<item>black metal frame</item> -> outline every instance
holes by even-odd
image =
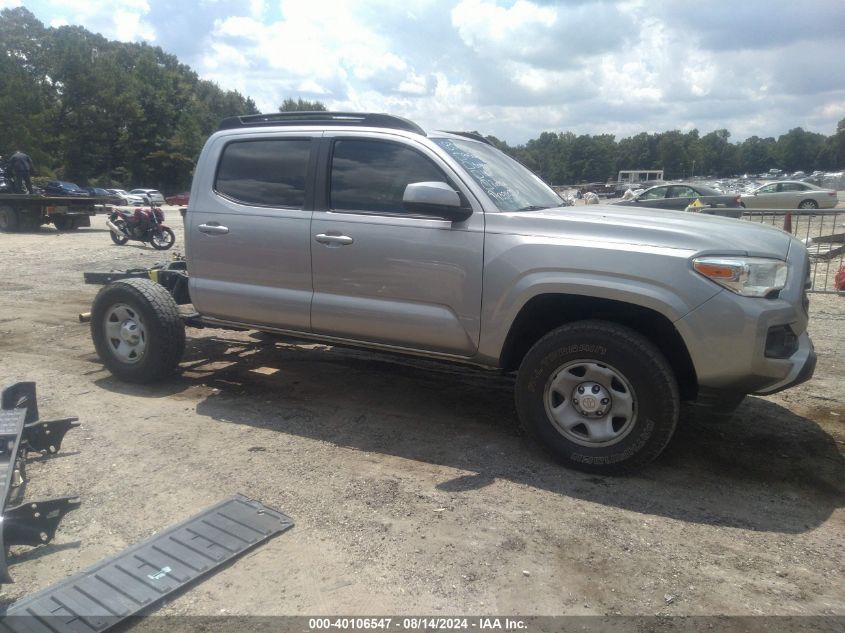
[[[426,136],[426,132],[415,123],[407,119],[389,114],[312,111],[304,112],[287,112],[234,116],[223,119],[219,126],[218,130],[235,129],[249,127],[301,126],[310,125],[333,127],[355,126],[360,127],[370,127],[403,130]]]
[[[3,490],[0,499],[0,584],[12,582],[6,558],[7,547],[11,545],[26,545],[35,546],[48,543],[54,538],[58,526],[64,515],[79,507],[79,500],[77,496],[62,497],[38,501],[22,502],[26,486],[26,460],[29,452],[58,453],[66,433],[79,425],[76,418],[63,418],[55,420],[39,420],[35,382],[19,382],[5,387],[0,394],[0,470],[3,474]],[[7,507],[12,500],[19,505]]]
[[[164,264],[158,264],[150,268],[140,268],[128,269],[122,272],[118,271],[102,272],[83,272],[85,283],[97,285],[105,285],[117,280],[134,278],[149,279],[166,288],[171,294],[178,305],[186,305],[191,303],[188,284],[187,264],[185,260],[181,259]]]

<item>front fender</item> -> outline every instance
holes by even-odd
[[[481,363],[497,365],[512,325],[525,305],[535,297],[542,295],[570,295],[623,302],[655,311],[674,323],[721,291],[719,287],[694,272],[689,265],[690,251],[627,245],[625,249],[610,245],[596,245],[561,244],[555,239],[535,238],[507,248],[487,247],[485,264],[479,354]],[[554,266],[539,266],[550,261]]]

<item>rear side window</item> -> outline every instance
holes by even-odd
[[[803,185],[796,183],[781,183],[781,191],[803,191],[807,189],[807,187]]]
[[[353,210],[388,213],[405,213],[402,201],[406,186],[411,183],[436,181],[448,182],[447,177],[428,159],[412,149],[396,143],[382,141],[360,140],[337,140],[334,146],[331,174],[331,208],[335,210]]]
[[[224,149],[219,163],[215,184],[215,191],[235,201],[254,206],[303,208],[305,199],[306,178],[312,142],[308,139],[274,139],[230,142]]]

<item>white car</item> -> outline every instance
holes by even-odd
[[[161,205],[165,204],[165,199],[163,195],[159,191],[154,189],[137,188],[130,191],[129,193],[135,195],[143,197],[144,196],[149,196],[153,204],[157,205]]]
[[[107,191],[117,197],[123,206],[138,206],[143,205],[144,201],[142,196],[132,194],[120,189],[107,189]]]
[[[762,185],[748,193],[742,194],[740,203],[747,208],[770,209],[826,209],[835,207],[838,202],[837,191],[824,189],[809,183],[797,181],[779,181]]]

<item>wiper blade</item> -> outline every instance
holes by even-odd
[[[542,210],[550,208],[550,207],[545,206],[533,205],[530,205],[523,207],[516,210],[517,211],[533,211]]]

